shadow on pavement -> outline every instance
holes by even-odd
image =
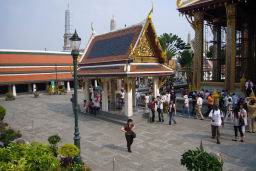
[[[127,151],[127,149],[123,147],[115,145],[116,144],[107,144],[102,146],[113,150],[123,151]]]

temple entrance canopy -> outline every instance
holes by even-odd
[[[89,94],[90,80],[95,79],[99,80],[101,82],[102,90],[102,100],[101,111],[110,111],[111,106],[116,103],[116,97],[115,92],[121,89],[124,91],[124,108],[123,113],[128,117],[133,116],[133,108],[136,104],[135,96],[136,90],[136,77],[153,77],[153,95],[155,96],[159,94],[159,77],[172,75],[174,71],[165,64],[166,58],[166,54],[162,49],[158,40],[154,26],[151,19],[151,15],[149,15],[146,20],[138,24],[118,30],[112,31],[108,33],[100,35],[92,35],[80,61],[78,73],[78,78],[84,81],[84,86],[85,98],[88,102],[90,99]]]
[[[203,86],[207,86],[212,87],[216,86],[231,91],[244,87],[244,78],[249,79],[255,82],[256,78],[255,65],[256,67],[256,50],[255,46],[256,38],[256,28],[255,19],[256,15],[255,11],[256,7],[255,1],[251,0],[177,0],[177,5],[179,12],[185,16],[195,31],[194,49],[193,70],[193,88],[198,91]],[[210,72],[211,78],[204,79],[206,72]],[[211,40],[206,41],[208,37],[207,32],[211,32]],[[210,69],[204,66],[209,63],[213,66]],[[210,48],[208,48],[207,44],[211,44]]]

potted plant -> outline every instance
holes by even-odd
[[[40,94],[38,93],[40,92],[36,91],[34,93],[34,97],[37,98],[38,98]]]
[[[71,144],[64,144],[64,145],[60,147],[58,151],[61,156],[61,165],[65,167],[68,167],[74,165],[74,157],[75,157],[79,154],[79,150],[75,145]]]
[[[208,153],[202,148],[202,144],[200,147],[201,148],[197,148],[194,150],[189,150],[182,154],[181,165],[182,165],[186,166],[187,170],[190,171],[211,170],[212,171],[222,171],[223,169],[223,160],[222,156],[218,154],[218,155],[210,153]]]
[[[57,145],[61,140],[61,138],[57,135],[53,135],[48,138],[49,145],[50,143],[50,148],[56,157],[58,156],[58,149]]]
[[[10,92],[6,93],[5,101],[6,99],[6,101],[10,101],[15,100],[15,99],[14,95]]]

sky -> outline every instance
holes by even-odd
[[[65,18],[65,9],[67,9],[68,0],[0,0],[0,49],[38,50],[45,50],[45,48],[50,51],[61,51],[63,46],[64,39],[63,41]],[[92,23],[97,34],[109,32],[110,28],[110,21],[113,15],[114,17],[118,28],[123,28],[125,24],[127,26],[139,23],[145,19],[152,6],[152,0],[69,0],[71,15],[71,29],[72,33],[76,29],[82,40],[81,44],[81,48],[85,47],[91,35],[91,23]],[[176,0],[155,0],[154,6],[153,21],[158,35],[165,33],[175,33],[187,42],[188,33],[194,34],[192,29],[184,17],[180,16],[178,11],[176,9]]]

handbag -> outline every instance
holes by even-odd
[[[241,116],[239,119],[239,124],[240,126],[244,126],[245,124],[244,120]]]
[[[136,138],[136,133],[132,131],[131,134],[132,138]]]

